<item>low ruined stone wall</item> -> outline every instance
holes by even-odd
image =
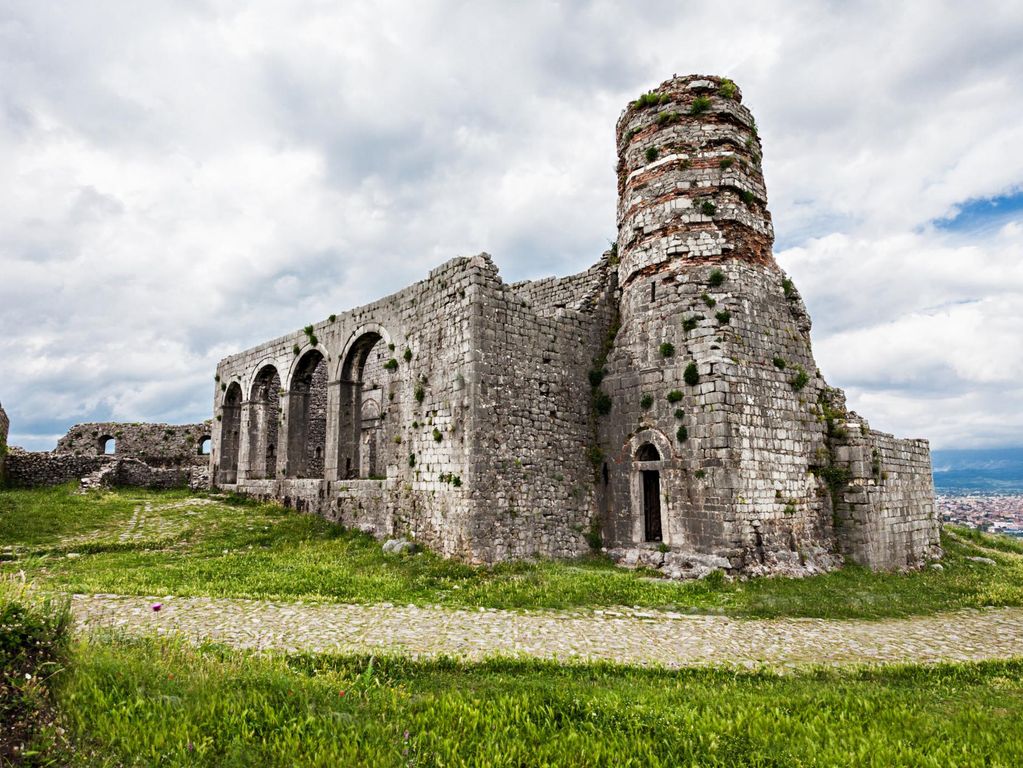
[[[0,484],[3,484],[5,480],[6,459],[8,451],[9,418],[3,409],[2,404],[0,404]]]
[[[889,570],[918,566],[929,560],[940,556],[940,523],[934,501],[931,460],[927,441],[898,439],[890,434],[869,430],[851,429],[855,422],[848,422],[849,432],[844,445],[835,449],[836,462],[848,470],[848,483],[838,495],[836,507],[836,533],[843,552],[850,560],[877,570]]]
[[[201,452],[203,440],[211,438],[212,423],[208,421],[203,423],[179,425],[143,423],[120,423],[112,422],[79,424],[74,426],[58,441],[56,453],[84,456],[104,455],[105,440],[115,440],[113,455],[124,458],[137,458],[154,467],[172,468],[205,465],[209,464],[209,455]]]
[[[34,487],[58,485],[76,481],[89,474],[114,461],[111,457],[97,456],[81,456],[44,452],[29,452],[14,448],[9,454],[7,464],[7,483],[13,487]]]
[[[12,487],[38,487],[51,486],[80,481],[93,475],[101,475],[98,484],[108,486],[124,486],[163,489],[189,487],[193,489],[205,489],[209,487],[209,473],[207,467],[153,467],[137,459],[108,456],[80,456],[50,452],[28,452],[15,448],[10,452],[7,470],[7,483]]]

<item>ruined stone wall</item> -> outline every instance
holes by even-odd
[[[106,456],[88,455],[77,455],[68,453],[30,452],[15,448],[9,452],[7,464],[7,483],[13,487],[33,487],[57,485],[77,481],[84,476],[98,470],[115,459]]]
[[[88,423],[75,425],[58,442],[55,453],[79,456],[104,456],[104,444],[107,439],[115,440],[114,456],[136,458],[154,467],[183,467],[204,465],[209,462],[209,456],[201,452],[202,441],[211,437],[212,424],[208,421],[203,423],[180,425],[141,423]]]
[[[854,413],[839,423],[833,450],[835,466],[841,470],[841,483],[835,487],[835,530],[843,553],[853,561],[877,570],[888,570],[919,566],[928,560],[940,557],[940,522],[934,501],[933,478],[928,442],[924,440],[900,440],[890,434],[874,431]]]
[[[595,440],[588,373],[611,320],[614,299],[610,265],[606,258],[589,270],[576,276],[504,286],[494,272],[478,302],[479,388],[473,444],[478,459],[471,488],[479,506],[474,521],[474,550],[480,558],[490,561],[529,556],[572,556],[588,550],[586,536],[596,515],[594,493],[597,469],[591,461]]]
[[[473,346],[469,338],[472,306],[484,275],[494,271],[488,256],[455,259],[432,271],[428,278],[384,299],[334,316],[311,326],[311,334],[301,330],[226,359],[217,368],[218,389],[211,468],[216,484],[282,502],[379,535],[412,535],[444,554],[474,557],[468,539],[470,457],[467,450],[466,425],[475,385]],[[224,481],[220,461],[223,450],[223,396],[235,381],[243,393],[251,392],[255,376],[269,365],[279,374],[282,385],[278,473],[273,480],[250,476],[251,452],[246,440],[253,409],[248,397],[242,402],[237,484]],[[316,438],[308,435],[294,445],[290,403],[297,363],[312,348],[312,341],[325,358],[327,382],[324,465],[321,477],[290,477],[288,453]],[[362,472],[363,395],[379,404],[371,472]],[[353,461],[352,443],[359,443],[359,459]]]
[[[9,425],[9,418],[0,403],[0,486],[5,482],[5,475],[6,459],[9,449],[8,445]]]

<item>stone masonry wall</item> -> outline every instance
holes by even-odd
[[[218,367],[214,447],[211,465],[215,483],[322,515],[380,536],[410,535],[445,554],[474,558],[468,537],[470,459],[467,447],[467,422],[475,385],[474,359],[469,334],[474,304],[485,276],[495,270],[488,256],[455,259],[432,271],[428,278],[377,302],[339,314],[294,333],[225,359]],[[279,374],[282,388],[279,448],[274,478],[253,477],[250,440],[243,437],[237,451],[237,483],[222,481],[231,471],[220,459],[232,455],[222,433],[224,395],[235,382],[242,393],[250,393],[256,375],[269,366]],[[313,348],[325,356],[327,383],[324,464],[321,477],[293,477],[289,471],[289,451],[295,450],[293,425],[289,422],[291,391],[299,360]],[[363,434],[362,397],[350,383],[361,376],[365,397],[379,398],[372,479],[361,461]],[[252,404],[247,394],[241,404],[241,437],[251,433]],[[358,461],[351,453],[353,441],[360,444]],[[306,435],[297,445],[316,439]]]
[[[835,465],[844,471],[835,489],[835,529],[843,553],[853,561],[877,570],[888,570],[919,566],[928,560],[940,557],[940,522],[934,501],[933,478],[928,443],[923,440],[900,440],[889,434],[870,430],[866,422],[852,412],[837,425],[833,451]]]
[[[0,403],[0,485],[4,484],[5,478],[6,457],[9,450],[8,444],[9,426],[9,418]]]
[[[86,423],[73,426],[64,437],[59,439],[55,452],[80,456],[91,456],[104,455],[104,442],[112,438],[115,442],[114,456],[138,458],[153,467],[171,467],[201,465],[209,463],[209,456],[201,452],[202,441],[211,437],[212,422],[208,421],[203,423],[180,425],[141,423]]]
[[[33,487],[58,485],[79,480],[82,477],[98,470],[107,463],[113,460],[108,456],[62,454],[47,452],[30,452],[15,448],[9,453],[7,465],[7,483],[14,487]]]
[[[588,271],[571,277],[503,286],[495,271],[478,303],[476,338],[481,353],[478,366],[479,388],[475,417],[474,454],[479,457],[471,488],[478,505],[473,521],[473,547],[478,556],[489,561],[532,556],[574,556],[589,549],[585,534],[591,529],[596,512],[594,494],[597,469],[590,459],[596,443],[587,377],[593,357],[610,324],[613,304],[611,269],[607,257]]]

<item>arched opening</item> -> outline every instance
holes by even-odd
[[[339,479],[384,477],[386,473],[386,461],[383,455],[384,449],[384,388],[390,375],[385,366],[390,354],[379,333],[367,332],[358,338],[351,346],[342,365],[339,390],[340,400],[338,475]]]
[[[640,470],[642,481],[642,502],[644,530],[644,540],[648,542],[659,542],[663,540],[660,497],[660,473],[658,468],[643,468]],[[643,443],[636,452],[636,460],[642,462],[658,462],[661,458],[660,454],[655,446],[651,443]]]
[[[636,452],[636,461],[659,461],[661,458],[660,454],[656,447],[651,443],[643,443]]]
[[[326,440],[327,370],[325,357],[316,349],[307,351],[300,359],[293,376],[289,392],[287,476],[298,478],[324,478],[323,456]]]
[[[205,436],[200,439],[198,446],[198,455],[207,456],[211,454],[212,441],[210,436]]]
[[[237,482],[237,477],[240,437],[240,424],[242,395],[240,385],[236,382],[232,382],[226,391],[221,411],[220,455],[218,464],[217,481],[224,484],[233,484]]]
[[[98,453],[105,455],[114,455],[116,452],[116,438],[109,436],[103,436],[98,439]]]
[[[277,463],[276,450],[280,420],[280,406],[281,380],[277,369],[271,365],[266,365],[257,373],[250,392],[248,428],[247,434],[249,463],[248,476],[253,479],[275,478],[277,474]]]

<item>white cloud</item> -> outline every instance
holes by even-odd
[[[965,238],[928,227],[965,200],[1001,194],[1023,184],[1023,7],[1011,2],[952,4],[716,3],[687,8],[665,1],[642,6],[614,3],[229,3],[213,0],[156,6],[118,1],[60,8],[16,0],[0,12],[0,394],[25,442],[41,448],[72,421],[95,417],[192,420],[209,415],[213,365],[225,354],[397,289],[451,256],[489,250],[509,280],[576,271],[591,263],[614,234],[614,122],[627,100],[676,72],[715,72],[735,78],[759,121],[782,265],[792,272],[814,315],[816,344],[823,371],[875,425],[929,437],[944,444],[1020,442],[1007,425],[1018,425],[1019,324],[1011,309],[1022,291],[1019,224]]]

